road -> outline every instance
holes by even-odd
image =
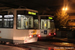
[[[1,45],[0,43],[0,50],[30,50],[27,48],[22,48],[13,46]]]
[[[55,50],[53,49],[58,50],[75,50],[74,46],[75,48],[75,44],[61,41],[57,40],[50,39],[48,40],[39,40],[38,42],[26,44],[21,44],[12,46],[11,44],[11,46],[5,45],[0,44],[0,50],[50,50],[52,49]]]

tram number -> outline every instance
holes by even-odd
[[[44,34],[47,34],[47,30],[44,30]]]

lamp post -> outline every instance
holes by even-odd
[[[64,6],[62,9],[62,14],[65,16],[67,12],[68,8],[69,7]],[[67,28],[67,24],[65,27]],[[67,38],[67,33],[66,36]],[[67,23],[68,25],[68,22]]]

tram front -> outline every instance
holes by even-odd
[[[37,42],[37,37],[38,39],[37,34],[39,32],[38,27],[38,11],[30,9],[22,8],[24,9],[20,8],[17,8],[19,9],[12,9],[2,10],[3,13],[1,13],[0,18],[0,25],[1,23],[0,27],[1,35],[0,33],[0,38],[4,39],[6,39],[1,41],[4,41],[12,43],[26,43]]]
[[[39,15],[39,20],[40,24],[39,28],[40,26],[40,32],[39,37],[41,38],[43,38],[50,37],[48,38],[53,37],[56,35],[55,30],[54,21],[53,17],[54,18],[53,16],[49,15]]]
[[[38,28],[38,12],[37,11],[27,10],[18,10],[17,13],[17,29],[19,29],[19,31],[23,32],[23,30],[25,34],[24,37],[24,43],[37,42],[37,35],[39,31]],[[23,34],[23,33],[22,32],[22,34]]]

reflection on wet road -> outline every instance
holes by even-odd
[[[21,48],[13,46],[1,45],[0,43],[0,50],[28,50],[28,48]]]
[[[75,44],[66,42],[61,42],[57,41],[59,42],[53,41],[37,41],[39,42],[25,44],[19,44],[15,46],[16,45],[12,46],[2,45],[0,45],[0,50],[30,50],[28,49],[33,50],[75,50],[74,46],[75,48]],[[15,47],[18,46],[20,47]],[[22,48],[21,49],[21,47],[22,47]],[[26,47],[27,47],[27,48],[26,49]]]

